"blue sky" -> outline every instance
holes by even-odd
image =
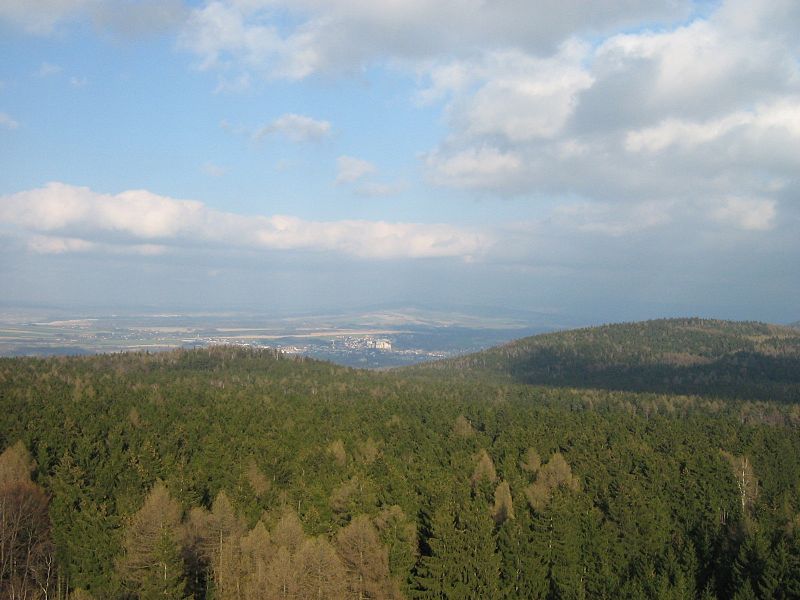
[[[152,307],[221,310],[325,311],[379,305],[492,306],[550,312],[592,322],[686,314],[778,321],[800,320],[800,213],[798,203],[800,163],[800,6],[792,0],[693,2],[688,0],[528,1],[316,0],[40,0],[0,0],[0,303],[61,306],[75,309]]]

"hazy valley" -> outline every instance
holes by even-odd
[[[308,356],[350,366],[370,368],[401,366],[473,352],[527,335],[561,328],[566,321],[548,315],[497,310],[464,312],[409,308],[401,308],[332,314],[277,317],[255,313],[165,314],[152,313],[97,316],[49,310],[9,309],[0,312],[0,356],[36,355],[41,356],[86,354],[127,351],[161,351],[178,348],[202,348],[221,344],[278,350],[286,354]]]

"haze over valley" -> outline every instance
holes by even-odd
[[[130,314],[97,316],[82,315],[51,309],[17,309],[0,311],[0,356],[34,355],[39,356],[84,354],[127,351],[162,351],[179,348],[201,348],[218,345],[273,349],[286,354],[314,357],[349,366],[376,368],[405,365],[473,352],[526,335],[563,328],[568,321],[561,317],[517,311],[484,310],[437,311],[428,309],[404,308],[334,314],[279,317],[255,313]]]

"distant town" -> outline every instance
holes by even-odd
[[[289,355],[302,355],[354,367],[381,368],[413,364],[476,351],[526,335],[554,329],[550,326],[532,326],[526,323],[497,317],[480,319],[471,316],[403,311],[277,319],[248,315],[144,314],[140,315],[82,316],[78,318],[55,318],[47,313],[0,312],[0,356],[32,355],[37,356],[91,354],[104,352],[161,351],[179,348],[200,348],[217,345],[232,345],[274,349]]]

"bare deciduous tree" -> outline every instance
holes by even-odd
[[[349,524],[338,532],[335,538],[335,546],[346,570],[349,597],[360,600],[366,599],[385,600],[396,597],[393,593],[393,584],[390,577],[387,550],[381,543],[376,529],[367,515],[360,515],[352,520]]]
[[[0,596],[9,600],[48,599],[56,577],[53,546],[51,540],[47,496],[38,486],[29,481],[17,481],[0,486]]]
[[[117,566],[122,579],[133,589],[139,591],[157,589],[164,592],[164,597],[181,597],[180,588],[184,573],[184,566],[180,556],[180,548],[178,543],[180,539],[181,509],[178,503],[172,498],[163,482],[159,480],[151,490],[140,509],[130,517],[123,538],[123,554],[118,561]]]
[[[323,537],[317,537],[304,542],[297,555],[299,597],[310,600],[343,600],[347,599],[346,588],[346,573],[341,561],[330,543]]]

